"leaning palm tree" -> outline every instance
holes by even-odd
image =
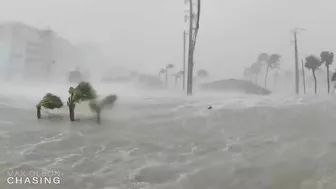
[[[83,101],[87,101],[95,99],[97,96],[96,92],[93,88],[90,83],[86,82],[81,82],[76,88],[70,87],[69,89],[69,93],[70,95],[68,99],[67,104],[69,108],[69,116],[71,121],[75,121],[75,114],[74,112],[76,104],[81,102]]]
[[[327,81],[328,89],[328,93],[330,93],[330,77],[329,72],[330,74],[329,69],[330,66],[333,62],[334,54],[332,52],[324,51],[323,50],[320,55],[322,63],[325,63],[325,65],[327,69]]]
[[[305,58],[306,61],[305,66],[305,67],[311,70],[312,70],[313,77],[314,79],[315,87],[314,90],[316,95],[317,91],[317,81],[316,77],[315,72],[321,65],[322,63],[319,58],[313,55],[311,55]]]
[[[37,110],[37,118],[40,119],[41,117],[41,110],[42,106],[43,108],[52,110],[54,109],[58,109],[62,107],[63,107],[63,103],[59,97],[50,93],[47,93],[42,99],[36,106]]]
[[[273,69],[280,68],[279,63],[279,61],[281,57],[279,54],[272,54],[272,55],[268,57],[266,66],[265,79],[265,89],[267,86],[267,79],[269,68]]]
[[[91,110],[97,114],[97,123],[100,124],[101,122],[101,113],[103,109],[109,106],[112,107],[117,99],[117,96],[115,95],[109,95],[104,98],[100,100],[96,99],[94,99],[89,102],[89,106]]]

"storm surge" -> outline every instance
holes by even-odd
[[[152,90],[137,88],[133,84],[111,85],[95,83],[94,86],[99,94],[117,94],[120,98],[112,109],[106,111],[102,117],[102,125],[96,125],[94,116],[85,104],[78,105],[78,116],[82,121],[71,123],[68,117],[67,108],[54,112],[48,112],[42,120],[37,120],[35,116],[35,103],[47,92],[52,92],[66,99],[69,85],[65,84],[33,85],[5,84],[0,94],[0,149],[3,153],[0,157],[0,168],[2,173],[11,168],[33,169],[42,167],[63,172],[61,179],[62,188],[103,188],[107,189],[116,188],[125,189],[129,188],[196,189],[212,188],[219,189],[276,189],[299,188],[307,189],[324,188],[336,188],[336,148],[335,127],[336,117],[334,111],[336,107],[336,96],[316,95],[298,96],[274,94],[267,96],[262,96],[233,93],[222,94],[214,93],[197,93],[191,97],[186,97],[181,93],[176,91]],[[5,179],[6,175],[0,174],[0,179]],[[6,184],[2,183],[0,188],[6,188]]]

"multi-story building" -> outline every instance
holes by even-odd
[[[54,75],[65,74],[67,70],[72,68],[76,62],[78,54],[74,53],[76,50],[70,42],[56,35],[56,33],[49,29],[45,30],[41,30],[18,22],[12,22],[0,24],[0,74],[8,79],[20,78],[25,79],[46,79]]]

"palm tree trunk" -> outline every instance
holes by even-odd
[[[41,119],[41,107],[37,107],[37,118],[40,119]]]
[[[75,121],[75,112],[74,114],[75,105],[69,105],[69,114],[70,120],[71,122]]]
[[[312,71],[312,72],[314,80],[315,86],[315,95],[317,92],[317,82],[314,68]]]
[[[327,66],[327,81],[328,91],[328,95],[330,92],[330,84],[329,71],[329,67],[327,64],[326,68]]]
[[[265,89],[267,86],[267,79],[269,68],[269,66],[267,66],[265,76]]]

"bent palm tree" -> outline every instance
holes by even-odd
[[[280,55],[276,54],[272,54],[267,60],[266,68],[265,79],[265,89],[267,86],[267,79],[269,68],[273,69],[278,68],[279,68],[279,61],[281,57]]]
[[[115,95],[109,95],[107,96],[101,100],[94,99],[89,102],[89,106],[91,110],[91,111],[96,112],[97,116],[97,123],[100,124],[101,122],[101,112],[104,108],[108,106],[112,107],[117,99],[117,96]]]
[[[69,108],[69,116],[71,121],[75,121],[75,114],[74,112],[76,104],[81,102],[84,101],[88,101],[97,98],[96,92],[95,91],[89,82],[81,82],[76,88],[70,87],[69,89],[69,93],[70,95],[68,99],[67,104]]]
[[[330,93],[330,81],[329,68],[333,61],[334,55],[332,52],[324,51],[323,50],[320,55],[322,63],[325,63],[325,65],[327,69],[327,79],[328,93]]]
[[[311,55],[305,58],[306,61],[305,66],[305,67],[311,70],[312,70],[313,78],[314,78],[315,88],[315,95],[317,92],[317,81],[315,72],[319,67],[322,64],[319,58],[313,55]]]
[[[51,109],[52,110],[58,108],[56,109],[63,107],[63,103],[59,97],[50,93],[47,93],[42,99],[36,106],[37,110],[37,118],[40,119],[41,117],[41,109],[42,107],[47,109]]]

